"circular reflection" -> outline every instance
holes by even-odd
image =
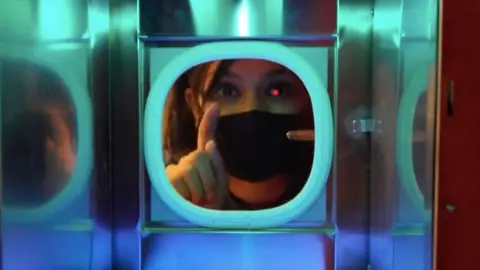
[[[429,176],[427,172],[431,169],[429,164],[427,163],[428,155],[433,153],[428,153],[427,141],[428,139],[426,134],[427,130],[427,92],[420,95],[416,108],[413,125],[413,135],[412,158],[416,181],[425,200],[425,207],[429,209],[431,206],[433,189],[428,178]]]
[[[7,59],[0,62],[0,87],[2,91],[2,159],[3,181],[3,202],[6,207],[29,208],[42,205],[56,196],[61,192],[71,179],[76,160],[76,149],[75,113],[73,109],[73,104],[66,86],[59,76],[46,68],[27,61]]]
[[[313,157],[313,142],[306,140],[298,141],[287,138],[287,132],[300,130],[313,132],[313,117],[312,106],[308,92],[299,78],[291,70],[277,63],[259,59],[236,59],[209,62],[194,67],[184,73],[176,82],[169,94],[164,109],[163,133],[164,151],[169,160],[165,160],[167,176],[177,191],[182,197],[199,206],[220,210],[257,210],[277,207],[292,200],[303,188],[310,173]]]
[[[426,147],[427,140],[426,135],[426,114],[427,110],[426,106],[428,98],[426,94],[435,90],[435,66],[427,64],[420,66],[405,90],[402,94],[397,123],[397,163],[399,176],[402,186],[411,202],[427,215],[430,213],[430,203],[425,200],[431,198],[431,186],[428,182],[426,161],[428,153]]]

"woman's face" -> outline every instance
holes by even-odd
[[[217,72],[217,76],[202,78],[206,85],[199,88],[207,90],[199,95],[205,99],[195,101],[192,89],[186,90],[186,100],[190,106],[195,103],[208,107],[212,102],[218,107],[221,115],[218,119],[206,118],[207,123],[214,123],[212,127],[207,124],[208,128],[214,131],[215,144],[221,157],[226,170],[230,176],[243,182],[262,182],[279,175],[285,176],[293,170],[292,151],[296,150],[292,142],[287,139],[286,132],[299,129],[310,124],[312,114],[309,96],[304,86],[297,76],[286,68],[278,64],[263,60],[242,59],[234,61],[224,69],[225,65],[219,65],[223,69],[215,71],[218,62],[210,63],[205,70],[207,74]],[[195,119],[199,123],[201,110],[192,109]],[[199,134],[204,130],[198,127]]]
[[[208,106],[209,103],[216,102],[219,106],[221,115],[230,115],[255,110],[268,112],[278,114],[296,114],[301,113],[310,108],[310,99],[304,86],[297,76],[288,69],[281,65],[265,60],[246,59],[234,61],[229,67],[227,71],[220,77],[216,85],[206,90],[204,104]]]

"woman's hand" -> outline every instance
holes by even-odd
[[[179,194],[184,198],[197,205],[208,208],[219,209],[223,206],[228,196],[227,176],[224,168],[222,159],[217,149],[215,141],[215,131],[219,114],[219,108],[214,104],[207,109],[198,128],[197,149],[180,159],[179,163],[175,165],[169,165],[166,169],[167,175],[170,181]]]

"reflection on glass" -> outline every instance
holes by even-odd
[[[412,158],[415,178],[424,198],[426,208],[430,210],[431,204],[430,198],[432,198],[431,193],[430,181],[428,181],[428,174],[427,172],[430,168],[427,163],[427,158],[428,152],[426,139],[427,123],[427,94],[425,93],[420,96],[417,106],[416,107],[413,128],[413,135]]]
[[[177,191],[182,197],[199,206],[219,210],[255,210],[277,207],[291,200],[300,192],[309,176],[313,155],[313,145],[308,134],[313,133],[313,118],[311,101],[304,85],[296,75],[284,66],[266,60],[239,59],[208,62],[192,68],[184,73],[176,82],[169,93],[164,110],[163,135],[164,150],[167,176]],[[298,130],[307,134],[287,138],[287,132]]]
[[[431,269],[432,243],[432,214],[433,190],[434,138],[436,79],[436,44],[432,42],[409,41],[403,44],[402,86],[398,111],[396,140],[397,144],[396,151],[397,179],[399,184],[398,215],[394,235],[395,250],[393,254],[395,258],[395,268],[404,269]]]
[[[75,119],[72,103],[64,84],[53,72],[30,63],[19,61],[5,60],[0,62],[0,89],[2,89],[2,155],[3,181],[3,201],[6,206],[15,207],[32,207],[41,205],[56,196],[65,186],[71,177],[75,164],[76,157],[74,123]]]

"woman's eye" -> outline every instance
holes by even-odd
[[[224,97],[228,98],[235,97],[239,96],[239,92],[238,88],[233,85],[229,84],[222,84],[224,85],[220,85],[215,92],[214,97],[220,97],[220,98]]]
[[[288,84],[273,84],[269,86],[268,86],[266,90],[266,95],[270,97],[282,97],[288,94],[290,87]]]

